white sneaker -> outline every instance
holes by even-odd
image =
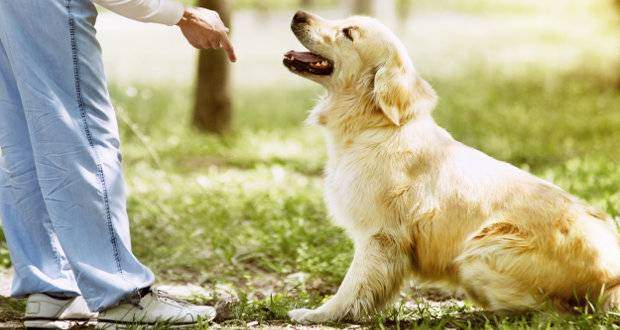
[[[97,324],[97,328],[120,328],[140,326],[147,326],[164,325],[169,328],[177,328],[192,327],[201,322],[210,322],[215,318],[216,312],[214,308],[209,306],[198,306],[177,300],[171,297],[159,290],[155,289],[143,296],[138,304],[123,304],[104,311],[100,312]]]
[[[24,319],[24,326],[27,328],[69,329],[73,327],[86,326],[93,325],[98,313],[94,313],[89,310],[84,299],[80,296],[69,299],[57,299],[44,294],[33,294],[28,297]]]

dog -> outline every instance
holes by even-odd
[[[310,52],[288,51],[282,61],[290,71],[322,85],[327,91],[309,115],[308,121],[326,129],[328,157],[325,172],[325,200],[331,217],[336,225],[342,227],[354,243],[355,250],[352,262],[336,294],[317,309],[299,309],[288,312],[291,320],[302,323],[314,323],[363,318],[385,306],[398,294],[405,281],[411,278],[461,289],[475,304],[492,311],[525,311],[549,306],[563,311],[596,299],[609,310],[620,306],[620,245],[615,223],[609,216],[550,183],[454,140],[448,132],[437,125],[431,115],[438,98],[431,86],[417,74],[403,44],[389,29],[373,18],[353,17],[342,20],[326,20],[316,15],[301,11],[295,14],[291,26],[295,35]]]

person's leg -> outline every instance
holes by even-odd
[[[12,287],[12,295],[18,297],[36,293],[45,293],[60,296],[78,296],[79,291],[75,283],[74,276],[54,233],[37,180],[32,150],[25,118],[17,88],[1,38],[0,41],[0,216],[8,245],[14,270],[14,277]]]
[[[150,287],[154,279],[152,272],[138,261],[131,251],[117,124],[105,82],[99,46],[95,36],[94,22],[97,13],[90,0],[21,0],[17,1],[0,1],[0,37],[3,41],[14,73],[25,113],[34,156],[38,180],[49,215],[61,245],[74,272],[79,289],[92,310],[103,310],[124,300],[138,300],[140,288]]]

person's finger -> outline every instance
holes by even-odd
[[[236,62],[237,60],[236,54],[231,42],[227,34],[223,34],[221,40],[220,38],[220,43],[222,47],[227,54],[230,61],[232,62]]]

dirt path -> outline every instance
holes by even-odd
[[[0,299],[3,297],[8,297],[10,292],[10,288],[12,277],[12,271],[7,269],[0,268]],[[0,329],[9,329],[22,328],[22,323],[17,321],[13,321],[5,322],[0,321],[0,325]],[[0,301],[0,316],[3,315],[2,301]],[[2,317],[0,317],[1,321]]]
[[[11,281],[12,277],[12,272],[13,271],[9,270],[0,269],[0,296],[8,297],[10,290]]]

